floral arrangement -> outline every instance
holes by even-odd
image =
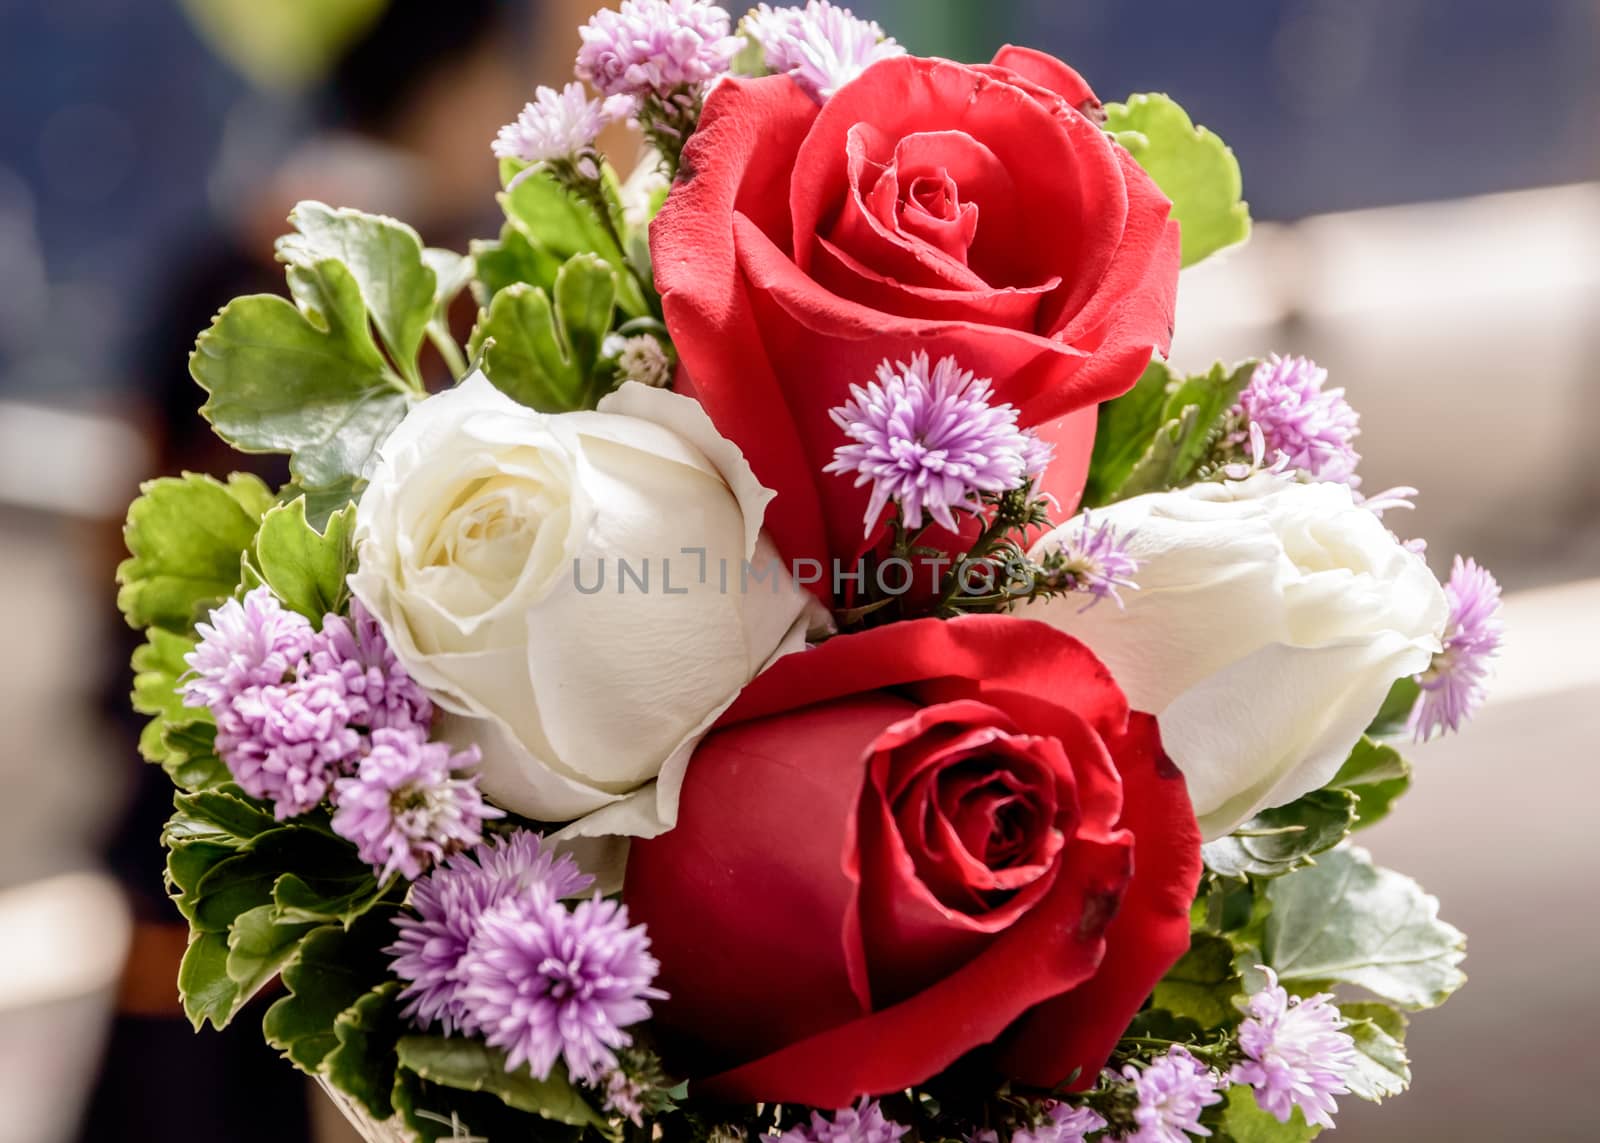
[[[1340,1099],[1383,1100],[1407,1087],[1406,1022],[1462,985],[1463,939],[1420,888],[1346,840],[1389,813],[1413,777],[1395,742],[1457,729],[1478,704],[1500,633],[1495,579],[1459,558],[1444,586],[1387,521],[1415,492],[1361,492],[1355,410],[1310,360],[1279,356],[1186,374],[1166,363],[1180,269],[1244,239],[1250,226],[1232,153],[1163,94],[1104,105],[1074,69],[1023,47],[978,66],[910,56],[876,25],[824,0],[730,17],[703,0],[627,0],[582,27],[574,83],[538,94],[497,139],[505,226],[463,255],[428,247],[401,222],[305,202],[278,247],[291,295],[236,298],[200,336],[190,364],[213,428],[242,452],[288,454],[292,483],[192,475],[151,481],[130,510],[119,605],[148,638],[133,660],[143,751],[178,787],[165,841],[172,898],[193,929],[178,983],[190,1018],[222,1027],[260,996],[266,1038],[380,1138],[829,1143],[1305,1140],[1332,1126]],[[596,147],[611,122],[642,132],[649,155],[624,183]],[[469,290],[477,321],[463,346],[449,316]]]

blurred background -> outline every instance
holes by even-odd
[[[1315,356],[1361,411],[1367,486],[1415,485],[1424,493],[1403,530],[1426,538],[1437,571],[1458,551],[1491,565],[1508,590],[1508,645],[1494,699],[1466,736],[1415,750],[1419,775],[1404,812],[1366,837],[1378,859],[1416,876],[1471,938],[1468,989],[1413,1026],[1414,1090],[1381,1110],[1351,1102],[1340,1122],[1346,1138],[1366,1140],[1592,1140],[1592,1029],[1598,1024],[1596,882],[1594,733],[1600,723],[1600,505],[1600,0],[882,0],[855,3],[916,52],[980,60],[1008,40],[1048,49],[1079,67],[1104,99],[1164,89],[1235,148],[1258,227],[1250,245],[1184,274],[1173,358],[1185,368],[1277,350]],[[199,421],[185,362],[195,335],[233,294],[282,288],[270,248],[292,203],[308,197],[405,216],[431,244],[457,247],[496,230],[490,138],[540,82],[564,79],[590,0],[0,0],[0,623],[8,651],[0,678],[0,1142],[336,1139],[337,1129],[244,1017],[229,1034],[194,1037],[178,1014],[172,981],[183,938],[161,898],[157,836],[170,791],[141,772],[124,700],[130,639],[112,607],[121,514],[143,477],[234,464]]]

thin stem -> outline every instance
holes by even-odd
[[[468,362],[463,352],[452,335],[435,323],[430,323],[426,328],[427,336],[445,362],[454,380],[460,381],[468,370]]]

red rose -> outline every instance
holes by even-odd
[[[963,366],[995,381],[995,398],[1018,407],[1021,422],[1057,444],[1057,458],[1045,487],[1068,509],[1078,501],[1092,448],[1096,404],[1125,392],[1170,339],[1180,250],[1169,202],[1135,162],[1081,110],[1099,108],[1087,84],[1069,67],[1036,51],[1007,47],[987,67],[911,57],[882,60],[819,107],[785,76],[722,80],[711,93],[671,194],[651,229],[652,252],[667,323],[685,368],[679,384],[700,398],[719,430],[742,448],[762,482],[779,492],[766,523],[788,560],[836,558],[848,567],[865,548],[861,526],[868,492],[820,471],[845,438],[826,414],[885,360],[955,355]]]
[[[1190,908],[1200,872],[1199,835],[1182,778],[1162,753],[1154,719],[1132,713],[1103,666],[1077,641],[1036,622],[1001,615],[892,624],[783,658],[749,685],[692,757],[675,830],[632,846],[623,895],[634,917],[648,925],[668,1000],[658,1014],[698,1092],[738,1101],[790,1101],[829,1108],[922,1082],[985,1044],[1004,1075],[1049,1088],[1076,1073],[1089,1085],[1152,987],[1188,946]]]

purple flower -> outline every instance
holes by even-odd
[[[247,593],[242,601],[229,599],[209,614],[210,622],[195,626],[201,642],[184,659],[195,675],[182,688],[185,705],[210,707],[215,715],[229,708],[236,697],[251,687],[279,684],[295,672],[314,639],[311,626],[303,616],[284,609],[268,587],[262,586]]]
[[[1123,1076],[1133,1084],[1137,1104],[1132,1114],[1137,1129],[1125,1138],[1134,1143],[1186,1143],[1188,1134],[1208,1136],[1212,1133],[1199,1122],[1203,1108],[1221,1102],[1216,1075],[1182,1046],[1176,1046],[1142,1070],[1131,1064],[1124,1067]]]
[[[501,128],[492,146],[493,154],[500,158],[510,158],[533,164],[577,158],[591,152],[597,136],[612,117],[600,100],[590,99],[582,83],[572,82],[559,91],[546,86],[538,86],[533,101],[526,104],[516,120]]]
[[[606,96],[669,96],[684,89],[697,90],[727,71],[742,42],[730,33],[730,19],[724,10],[705,0],[624,0],[618,10],[601,9],[579,30],[582,43],[576,62],[576,74]]]
[[[1011,1143],[1083,1143],[1089,1135],[1106,1127],[1106,1120],[1088,1107],[1075,1108],[1060,1101],[1049,1105],[1045,1118],[1037,1127],[1015,1130],[1011,1137]]]
[[[979,511],[981,493],[999,493],[1017,488],[1043,454],[1016,425],[1017,412],[1010,404],[990,405],[991,383],[961,369],[955,357],[946,357],[930,368],[928,354],[918,351],[909,362],[879,364],[877,378],[864,387],[852,384],[850,401],[829,414],[853,443],[839,446],[824,472],[857,476],[856,486],[873,485],[865,520],[869,535],[890,500],[898,501],[908,527],[920,528],[925,513],[950,531],[958,529],[953,510]]]
[[[629,927],[626,907],[598,896],[569,910],[549,894],[526,894],[504,900],[482,914],[461,966],[465,982],[461,993],[467,1017],[491,1045],[506,1050],[508,1071],[526,1063],[536,1077],[548,1077],[558,1058],[564,1060],[570,1076],[594,1084],[618,1064],[613,1050],[633,1042],[626,1028],[650,1017],[649,1001],[666,995],[651,985],[660,965],[647,951],[649,943],[643,926]]]
[[[418,878],[426,864],[437,862],[453,851],[481,842],[481,823],[504,813],[486,804],[478,790],[476,776],[459,777],[457,772],[475,766],[479,759],[476,747],[455,755],[448,744],[425,741],[419,729],[400,730],[381,727],[371,735],[371,747],[353,777],[339,779],[335,785],[334,832],[355,843],[362,858],[373,865],[382,881],[398,872],[408,879]]]
[[[644,1092],[643,1086],[619,1068],[608,1073],[602,1086],[605,1094],[605,1108],[642,1127],[643,1107],[642,1097]]]
[[[803,8],[775,8],[763,2],[749,12],[742,28],[763,48],[765,63],[773,72],[789,74],[802,89],[821,103],[879,60],[906,54],[904,48],[886,35],[876,22],[855,17],[849,9],[835,6],[827,0],[812,0]]]
[[[1454,732],[1483,704],[1490,662],[1497,655],[1503,638],[1500,587],[1494,575],[1471,559],[1456,556],[1445,593],[1450,608],[1441,651],[1434,656],[1429,669],[1415,679],[1422,690],[1410,717],[1409,728],[1418,741],[1447,730]]]
[[[241,788],[251,796],[272,801],[278,820],[302,814],[318,805],[333,780],[360,753],[361,737],[349,725],[349,710],[340,687],[330,682],[308,679],[285,684],[250,686],[225,707],[216,707],[218,753]]]
[[[428,730],[433,714],[432,704],[420,686],[410,677],[388,644],[379,623],[358,600],[352,600],[350,618],[330,614],[325,617],[322,631],[313,638],[302,678],[341,687],[352,724],[370,730],[383,728]]]
[[[1092,596],[1084,611],[1106,598],[1114,599],[1120,607],[1124,606],[1118,588],[1138,589],[1131,577],[1138,571],[1139,561],[1127,552],[1127,537],[1119,533],[1108,519],[1096,524],[1090,511],[1086,511],[1051,534],[1050,542],[1060,562],[1050,567],[1051,576],[1057,578],[1070,590],[1086,592]]]
[[[1360,458],[1351,443],[1359,433],[1358,415],[1346,400],[1342,388],[1323,390],[1328,373],[1309,359],[1300,357],[1282,358],[1276,355],[1259,365],[1241,394],[1234,412],[1262,430],[1267,448],[1288,458],[1289,465],[1308,474],[1315,481],[1355,483],[1354,472]]]
[[[463,978],[460,965],[482,913],[508,898],[529,895],[558,899],[587,891],[594,879],[581,872],[570,855],[553,853],[538,833],[523,831],[498,837],[456,855],[413,883],[408,902],[417,915],[396,918],[401,937],[385,951],[392,956],[391,971],[406,984],[400,996],[409,1002],[402,1013],[423,1028],[437,1019],[447,1035],[458,1028],[471,1029],[460,994]]]
[[[1332,1096],[1349,1092],[1346,1080],[1356,1063],[1354,1040],[1342,1030],[1343,1019],[1327,993],[1308,998],[1290,997],[1271,969],[1263,967],[1268,983],[1248,1000],[1249,1017],[1238,1027],[1239,1046],[1248,1059],[1233,1067],[1231,1081],[1252,1086],[1259,1106],[1283,1123],[1288,1123],[1297,1105],[1309,1124],[1332,1128],[1337,1105]]]
[[[894,1143],[910,1129],[887,1119],[877,1101],[863,1096],[856,1105],[833,1112],[831,1119],[820,1112],[813,1112],[807,1125],[793,1127],[779,1136],[779,1143]]]

